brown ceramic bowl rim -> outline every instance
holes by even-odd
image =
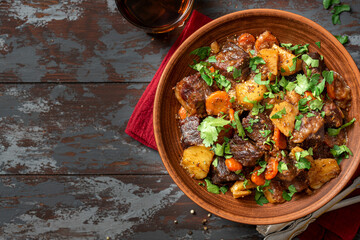
[[[341,191],[351,178],[355,172],[360,161],[358,157],[354,156],[352,165],[342,180],[337,183],[332,190],[325,195],[320,200],[301,211],[294,212],[289,215],[275,216],[270,219],[266,218],[256,218],[236,215],[219,209],[215,209],[211,204],[201,199],[199,196],[192,194],[190,188],[179,178],[177,178],[177,172],[170,163],[165,150],[165,145],[161,138],[160,113],[161,100],[162,92],[160,91],[165,83],[167,72],[171,71],[174,67],[174,63],[188,47],[189,43],[197,40],[205,33],[230,20],[247,17],[261,16],[278,17],[295,20],[302,22],[317,30],[319,34],[326,36],[330,41],[334,43],[349,60],[348,63],[352,69],[357,69],[356,74],[357,78],[360,79],[360,73],[354,61],[343,45],[329,32],[323,27],[311,20],[300,15],[285,11],[273,9],[253,9],[251,10],[245,10],[231,13],[216,19],[205,25],[199,29],[185,40],[176,51],[171,58],[165,68],[158,85],[154,103],[154,111],[153,118],[155,138],[160,156],[169,174],[180,189],[192,200],[197,204],[206,210],[226,219],[247,224],[273,224],[285,222],[297,219],[305,216],[315,211],[327,203]]]

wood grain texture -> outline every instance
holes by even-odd
[[[146,174],[167,173],[157,153],[135,141],[124,133],[126,125],[136,103],[147,85],[139,84],[40,84],[33,85],[25,84],[21,85],[3,84],[0,88],[0,173],[5,174],[77,174],[81,173],[122,174]]]
[[[109,237],[113,239],[211,239],[261,239],[259,234],[254,231],[253,226],[235,223],[214,216],[208,217],[208,213],[196,205],[181,192],[168,176],[117,176],[69,177],[65,176],[51,177],[17,176],[19,177],[0,177],[0,205],[0,230],[3,234],[1,239],[69,239],[69,237],[79,239],[105,239]],[[191,209],[195,210],[195,215],[190,214]],[[206,225],[202,224],[203,219],[207,220]],[[174,220],[178,220],[178,224],[174,224]],[[208,230],[204,231],[204,226],[208,227]]]

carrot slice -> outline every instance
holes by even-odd
[[[256,166],[251,176],[251,181],[257,185],[260,186],[265,184],[265,182],[264,173],[260,173],[262,174],[258,175],[258,170],[262,168],[260,166]]]
[[[233,158],[228,158],[230,159],[226,159],[225,162],[226,165],[229,170],[235,172],[239,170],[242,170],[243,167],[241,163],[240,163],[236,160]]]
[[[223,113],[227,114],[231,106],[230,98],[228,94],[224,91],[217,91],[213,93],[208,97],[207,96],[206,102],[205,104],[208,115],[217,115],[222,112]]]
[[[272,157],[272,158],[269,159],[266,170],[265,171],[265,178],[266,180],[270,180],[274,178],[277,174],[278,172],[278,163],[277,159]]]
[[[255,39],[254,36],[248,33],[242,33],[237,39],[237,45],[241,47],[243,50],[247,52],[251,50],[253,47],[255,43]]]
[[[235,114],[234,116],[235,112],[231,107],[229,110],[229,115],[230,121],[235,121]]]
[[[270,33],[269,31],[265,31],[264,33],[260,34],[258,38],[255,43],[255,48],[258,53],[261,49],[270,48],[275,44],[277,45],[279,44],[278,41],[275,36]]]
[[[308,96],[311,96],[312,100],[313,100],[317,99],[313,96],[312,92],[309,91],[305,91],[304,95],[306,99]]]
[[[275,142],[275,146],[279,149],[286,149],[287,145],[285,134],[284,136],[279,129],[275,127],[274,132],[273,139]]]
[[[328,84],[326,81],[326,87],[328,96],[332,99],[335,99],[335,93],[334,80],[332,84]]]
[[[214,73],[215,72],[215,68],[212,66],[209,68],[210,72]]]
[[[187,116],[187,112],[185,108],[184,107],[180,107],[179,111],[178,112],[180,119],[185,119]]]

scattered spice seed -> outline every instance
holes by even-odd
[[[188,234],[191,235],[194,233],[192,231],[188,231]]]
[[[207,216],[210,218],[212,216],[211,212],[210,214],[209,212]]]
[[[205,225],[207,222],[206,218],[205,220],[204,218],[202,221],[202,225],[203,223]]]
[[[206,231],[208,230],[208,227],[206,226],[205,225],[203,229]]]
[[[193,210],[194,209],[190,210],[190,213],[193,215],[195,215],[195,211]]]
[[[176,220],[174,220],[174,224],[178,224],[178,221]]]

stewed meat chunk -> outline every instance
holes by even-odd
[[[233,155],[233,157],[237,160],[244,166],[255,166],[256,163],[258,159],[259,159],[264,155],[264,151],[260,149],[260,148],[253,144],[248,140],[244,140],[236,134],[235,133],[234,137],[230,141],[230,150]]]
[[[301,120],[301,125],[299,130],[295,130],[293,133],[293,138],[290,140],[294,143],[302,143],[306,138],[312,134],[317,132],[324,124],[324,120],[320,115],[320,113],[314,111],[310,112],[316,116],[309,117],[305,114]]]
[[[217,69],[220,70],[220,73],[230,79],[238,80],[245,80],[249,73],[249,64],[250,58],[249,54],[244,51],[243,49],[238,46],[232,41],[228,40],[223,46],[220,51],[216,56],[216,63],[212,63],[216,70]],[[232,77],[234,76],[233,72],[235,68],[239,71],[241,71],[241,75],[239,78],[235,79]],[[232,67],[232,71],[228,71],[228,67]]]
[[[216,167],[213,165],[211,165],[211,179],[212,183],[216,184],[220,184],[229,182],[233,181],[244,180],[244,176],[242,175],[238,175],[228,169],[225,163],[225,159],[221,157],[218,157],[218,162]]]
[[[205,103],[206,97],[211,94],[211,89],[206,83],[202,78],[201,80],[200,74],[195,74],[184,78],[179,82],[177,84],[175,88],[175,95],[180,103],[187,111],[191,115],[197,114],[200,116],[206,116]]]
[[[198,127],[200,123],[200,119],[196,116],[191,116],[184,119],[180,120],[180,127],[182,138],[182,143],[185,148],[189,146],[198,145],[202,144],[203,141],[200,136],[200,132],[198,131]]]

